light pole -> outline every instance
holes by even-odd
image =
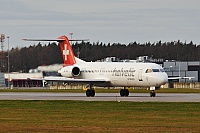
[[[180,61],[179,64],[179,83],[180,81],[180,77],[181,75],[180,70],[181,72],[180,67]]]
[[[68,33],[70,34],[71,38],[72,41],[73,32]],[[71,40],[71,44],[72,46],[72,42]]]
[[[7,35],[8,43],[8,88],[10,88],[10,73],[9,75],[10,71],[10,63],[9,50],[9,41],[10,37],[8,36]]]
[[[73,32],[68,33],[70,34],[72,40]]]
[[[0,68],[3,69],[4,69],[4,65],[6,64],[4,64],[3,51],[3,43],[5,39],[5,34],[0,34],[1,50],[0,59]]]
[[[7,36],[8,40],[8,74],[10,71],[10,62],[9,59],[10,61],[9,52],[9,38],[11,37]]]
[[[1,49],[3,52],[3,43],[5,38],[5,34],[1,34],[0,39],[1,45]]]

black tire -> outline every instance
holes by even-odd
[[[153,91],[153,97],[157,96],[156,95],[155,91],[154,93]]]
[[[93,97],[95,96],[95,90],[90,90],[90,94],[92,98]]]
[[[153,92],[150,92],[150,97],[153,97]]]
[[[124,97],[125,96],[125,92],[124,89],[121,89],[120,92],[120,96]]]
[[[129,97],[129,91],[130,90],[126,89],[124,90],[126,98],[128,95]]]
[[[91,93],[89,89],[87,89],[86,94],[87,97],[90,97],[91,95]]]
[[[156,95],[156,93],[154,92],[150,92],[150,97],[155,97]]]

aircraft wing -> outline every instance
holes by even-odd
[[[178,79],[188,79],[190,80],[196,77],[168,77],[169,80]]]
[[[89,83],[95,83],[93,84],[98,83],[102,83],[109,82],[109,81],[104,80],[106,79],[76,79],[72,78],[58,77],[46,77],[42,79],[46,81],[60,82],[75,83],[80,83],[84,84]]]
[[[196,77],[182,77],[182,79],[188,79],[190,80]]]
[[[179,79],[183,79],[180,77],[168,77],[168,80]]]

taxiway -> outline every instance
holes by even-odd
[[[148,93],[132,93],[128,96],[130,97],[123,97],[119,96],[119,93],[96,93],[96,96],[94,97],[87,97],[86,98],[85,93],[58,93],[40,92],[1,92],[0,95],[0,100],[71,100],[90,101],[124,101],[143,102],[200,102],[200,94],[194,93],[189,94],[177,93],[157,93],[157,96],[155,97],[150,97]]]

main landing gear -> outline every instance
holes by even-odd
[[[156,95],[157,94],[153,91],[150,92],[150,97],[155,97]]]
[[[127,90],[125,86],[123,90],[122,88],[120,91],[120,96],[124,97],[125,95],[125,97],[129,96],[129,91],[128,88]]]
[[[89,97],[94,97],[95,95],[95,91],[93,87],[92,86],[94,85],[89,85],[89,89],[86,90],[86,96]]]

